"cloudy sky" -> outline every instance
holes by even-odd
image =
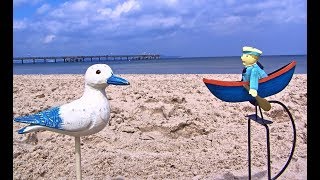
[[[21,56],[52,56],[75,55],[110,55],[151,53],[172,56],[197,57],[222,56],[241,56],[242,46],[253,46],[262,50],[264,55],[307,54],[307,0],[66,0],[13,0],[13,43],[14,57]]]

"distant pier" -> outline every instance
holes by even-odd
[[[13,57],[13,61],[16,62],[20,62],[23,64],[26,62],[36,64],[34,63],[41,62],[45,63],[47,62],[54,63],[61,62],[65,63],[70,62],[89,62],[98,61],[127,60],[145,60],[160,59],[160,55],[154,54],[150,54],[146,55],[144,54],[142,55],[106,55],[86,56],[67,56],[47,57]]]

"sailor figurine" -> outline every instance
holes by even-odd
[[[243,53],[241,57],[242,63],[245,67],[242,73],[242,80],[245,81],[249,81],[249,88],[250,86],[249,94],[255,97],[259,94],[257,92],[258,90],[258,83],[259,79],[263,78],[268,76],[264,70],[263,71],[263,67],[258,61],[259,58],[262,53],[262,51],[253,47],[244,46],[243,49]]]

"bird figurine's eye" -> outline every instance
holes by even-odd
[[[98,70],[97,69],[96,74],[100,74],[101,72],[102,71]]]

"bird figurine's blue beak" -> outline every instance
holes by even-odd
[[[112,74],[113,75],[109,78],[108,78],[107,82],[108,84],[117,85],[130,85],[130,83],[126,80],[120,77],[116,76]]]

